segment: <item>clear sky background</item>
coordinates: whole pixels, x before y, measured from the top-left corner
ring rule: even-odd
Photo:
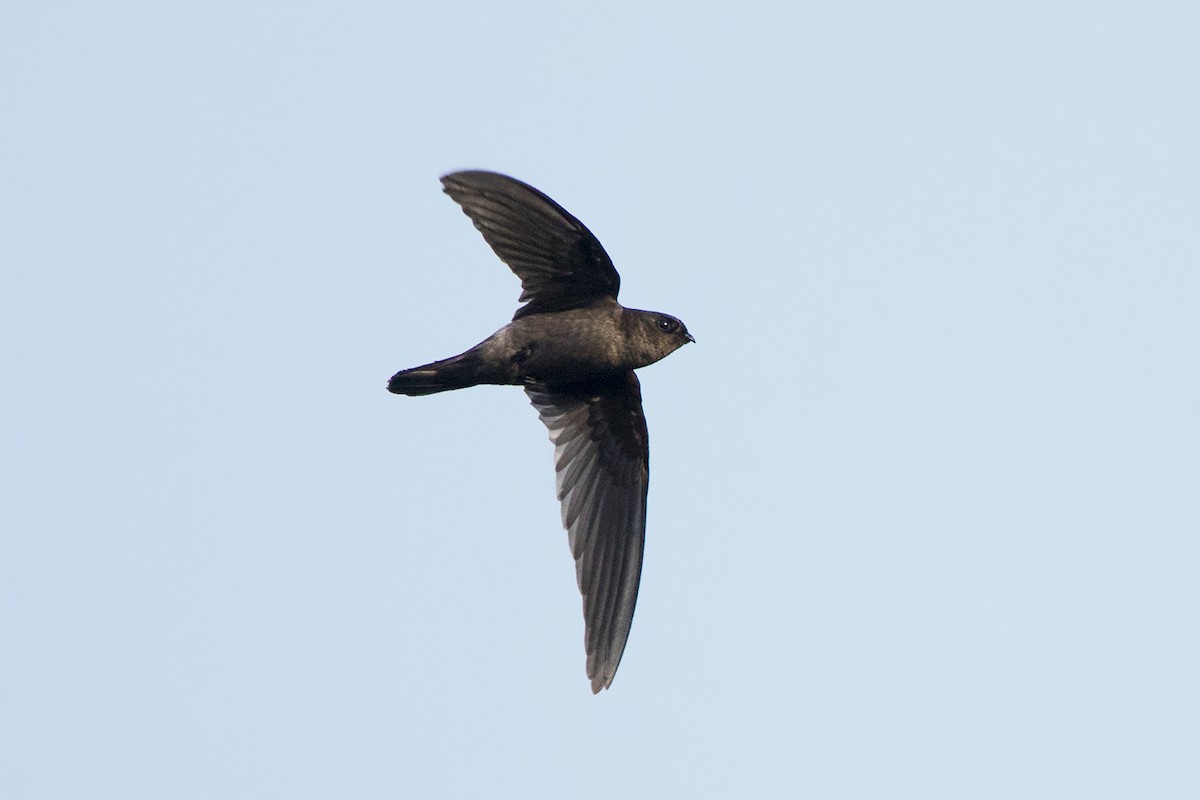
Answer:
[[[8,798],[417,798],[430,797],[1197,798],[1200,788],[1200,8],[1195,2],[1005,2],[977,3],[207,3],[162,5],[7,2],[0,14],[0,796]],[[441,173],[471,167],[505,171],[546,191],[595,231],[623,275],[623,302],[680,316],[699,340],[641,373],[653,452],[647,547],[638,615],[613,689],[593,697],[585,677],[580,600],[555,497],[551,443],[520,389],[495,386],[425,398],[392,397],[383,388],[392,372],[464,350],[509,320],[520,286],[437,184]]]

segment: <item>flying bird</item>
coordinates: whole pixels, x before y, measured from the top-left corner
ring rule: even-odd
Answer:
[[[510,177],[489,171],[460,171],[442,177],[443,190],[460,206],[498,256],[522,282],[521,304],[508,325],[460,355],[398,372],[388,381],[389,392],[417,396],[485,384],[523,386],[554,443],[557,492],[583,602],[587,672],[594,694],[611,685],[627,642],[637,598],[643,556],[649,461],[648,435],[636,369],[658,361],[694,339],[680,319],[662,313],[625,308],[616,301],[621,278],[599,241],[583,224],[541,191]]]

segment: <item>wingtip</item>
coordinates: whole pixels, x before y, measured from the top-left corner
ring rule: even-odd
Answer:
[[[444,193],[449,194],[453,191],[456,185],[460,183],[459,177],[466,171],[454,171],[442,175],[439,179]]]
[[[593,694],[599,694],[601,690],[609,689],[615,677],[616,669],[616,665],[612,665],[608,663],[593,663],[589,657],[588,672],[588,676],[591,682],[591,687]]]
[[[489,181],[505,181],[520,182],[508,176],[491,170],[477,169],[464,169],[449,172],[442,175],[439,180],[443,186],[443,190],[448,192],[453,184],[463,185],[470,179]]]

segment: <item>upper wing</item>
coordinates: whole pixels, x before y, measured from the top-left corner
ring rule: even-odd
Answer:
[[[519,299],[527,304],[518,309],[513,319],[529,314],[578,308],[605,296],[617,298],[620,280],[611,260],[597,239],[584,225],[551,199],[533,187],[501,174],[483,171],[462,171],[446,175],[441,179],[446,193],[459,204],[495,252],[521,280],[523,291]]]
[[[525,388],[555,444],[558,497],[562,504],[562,517],[576,565],[577,579],[583,599],[587,669],[594,693],[611,685],[629,634],[637,598],[644,543],[649,458],[648,439],[638,379],[632,371],[618,377],[565,386],[530,385]]]

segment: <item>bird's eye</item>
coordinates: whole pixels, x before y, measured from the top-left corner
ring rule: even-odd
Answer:
[[[659,328],[663,331],[669,333],[674,332],[677,328],[677,324],[674,320],[667,318],[660,318],[657,323]]]

